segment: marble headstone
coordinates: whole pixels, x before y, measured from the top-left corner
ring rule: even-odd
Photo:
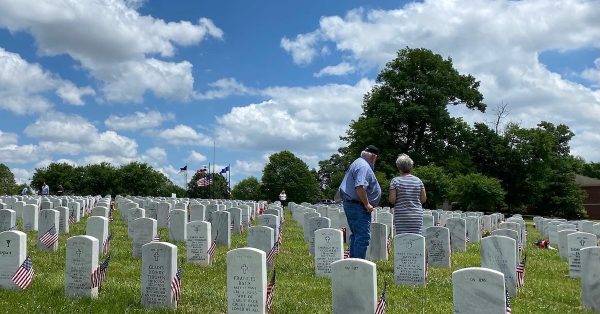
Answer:
[[[27,236],[24,232],[13,230],[11,231],[5,231],[0,233],[0,288],[7,289],[14,289],[18,288],[11,279],[14,274],[25,259],[27,254]]]
[[[588,247],[580,250],[581,272],[581,282],[582,302],[585,307],[600,314],[600,247]]]
[[[581,277],[580,249],[588,247],[593,247],[597,246],[597,237],[593,234],[581,232],[576,232],[568,235],[567,238],[567,243],[569,255],[568,254],[569,266],[569,276],[572,278],[577,278]]]
[[[205,266],[209,266],[211,263],[211,258],[208,252],[209,248],[212,243],[211,225],[209,222],[198,220],[187,223],[187,226],[186,255],[189,262]]]
[[[185,241],[187,236],[187,211],[180,209],[175,209],[170,212],[169,223],[169,237],[171,241]]]
[[[323,228],[315,231],[315,272],[316,276],[331,277],[331,263],[338,261],[343,259],[343,250],[344,252],[342,233],[340,230],[331,228]]]
[[[16,212],[10,209],[0,209],[0,232],[16,229],[17,225],[16,224]]]
[[[450,234],[450,239],[452,252],[462,252],[466,250],[466,220],[462,218],[449,218],[446,224]]]
[[[141,281],[141,299],[142,305],[146,308],[177,308],[177,303],[173,297],[173,292],[171,289],[171,283],[177,271],[177,246],[170,243],[162,242],[150,242],[142,246],[141,251],[142,262]],[[151,219],[155,224],[156,220],[150,218],[139,218],[135,221],[142,219]]]
[[[266,258],[266,254],[261,250],[253,248],[239,248],[227,252],[227,294],[228,314],[254,313],[261,314],[265,314],[267,279]]]
[[[505,281],[505,286],[508,292],[511,296],[515,296],[517,290],[516,267],[516,261],[517,259],[515,250],[516,242],[515,240],[504,236],[494,236],[496,235],[486,237],[481,240],[481,249],[480,253],[481,259],[481,267],[492,269],[503,273]]]
[[[332,273],[332,278],[331,280],[332,290],[333,314],[357,314],[374,313],[377,301],[377,280],[376,263],[361,259],[349,258],[331,263]]]
[[[23,230],[24,232],[31,231],[37,231],[39,226],[39,217],[38,206],[33,204],[28,204],[24,206],[23,213]]]
[[[66,297],[81,297],[98,298],[98,287],[91,288],[91,273],[98,267],[99,249],[99,241],[94,237],[83,235],[71,237],[67,239],[66,250],[66,261],[64,277],[64,292]]]
[[[449,232],[448,228],[437,226],[426,228],[425,242],[426,240],[426,248],[428,265],[432,267],[450,267],[450,243]]]
[[[213,216],[212,223],[212,231],[216,233],[216,239],[217,237],[216,244],[225,246],[228,248],[231,246],[230,213],[225,211],[216,211],[211,215]]]
[[[326,217],[314,217],[309,220],[309,227],[310,231],[309,242],[309,254],[314,257],[315,245],[315,231],[316,231],[323,228],[330,228],[330,219]]]
[[[146,217],[141,217],[143,218],[138,218],[131,222],[130,223],[134,224],[133,247],[132,252],[132,256],[136,257],[140,257],[142,254],[142,246],[154,240],[154,237],[157,233],[157,223],[154,219]]]
[[[417,285],[421,286],[426,284],[426,272],[425,249],[425,239],[422,235],[407,233],[395,236],[393,241],[394,245],[394,283],[401,285]]]
[[[491,269],[475,267],[459,269],[452,273],[452,283],[453,297],[454,313],[467,314],[495,313],[502,314],[506,314],[506,303],[504,277],[502,273]]]
[[[59,212],[55,210],[51,209],[45,209],[39,212],[39,222],[38,241],[37,245],[38,249],[46,251],[57,251],[58,247],[58,240],[53,243],[50,247],[41,242],[41,238],[48,232],[52,233],[52,231],[58,234],[59,220]]]

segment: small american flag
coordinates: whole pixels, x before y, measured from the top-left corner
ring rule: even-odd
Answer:
[[[216,240],[218,236],[218,231],[217,233],[209,248],[207,252],[211,258],[213,258],[215,253],[216,253]]]
[[[12,281],[18,286],[22,289],[27,288],[31,283],[34,275],[34,271],[31,258],[32,257],[28,256],[20,266],[12,277]]]
[[[181,283],[182,273],[183,271],[181,265],[177,270],[175,275],[171,283],[171,287],[173,302],[177,303],[180,299],[181,291]]]
[[[282,229],[280,225],[278,236],[277,242],[280,243],[282,242]]]
[[[380,299],[377,305],[374,313],[377,314],[385,314],[386,300],[386,296],[387,282],[384,282],[384,288],[381,295]]]
[[[506,314],[512,314],[511,303],[510,297],[507,290],[506,292],[505,290],[506,306]]]
[[[346,259],[350,257],[350,253],[349,250],[345,250],[344,253],[343,258]]]
[[[110,244],[113,236],[112,233],[104,240],[103,245],[102,251],[105,256],[109,251],[110,249]]]
[[[11,227],[8,229],[8,231],[13,230],[18,230],[17,225],[15,225]]]
[[[58,240],[58,234],[54,225],[48,231],[41,236],[39,240],[48,248],[52,247]]]
[[[343,237],[343,243],[344,243],[348,242],[346,241],[347,233],[347,229],[346,227],[342,227],[341,229]]]
[[[523,244],[521,243],[518,244],[518,249],[520,252],[523,251]]]
[[[234,223],[230,224],[230,230],[234,230],[234,224],[232,224]]]
[[[71,212],[71,213],[68,219],[68,223],[71,224],[75,224],[76,222],[75,215],[74,217],[74,212]]]
[[[266,260],[268,264],[273,265],[274,263],[275,256],[279,253],[279,249],[278,248],[279,244],[280,243],[276,242],[267,255]]]
[[[272,277],[267,287],[266,304],[266,312],[269,312],[273,304],[273,301],[275,289],[276,272],[274,268]]]
[[[111,207],[109,211],[109,214],[108,219],[109,223],[113,221],[113,208]]]
[[[91,277],[91,288],[100,287],[102,284],[106,276],[107,269],[109,265],[110,259],[110,255],[108,255],[104,261],[92,272]]]
[[[203,177],[196,181],[197,186],[201,187],[211,185],[213,183],[213,179],[211,178]]]
[[[160,240],[160,234],[156,233],[158,234],[155,234],[152,240],[152,242],[160,242],[161,238]]]
[[[520,287],[524,287],[524,282],[525,270],[526,258],[527,258],[526,254],[523,258],[523,259],[519,264],[516,269],[517,281],[517,287],[522,288]]]

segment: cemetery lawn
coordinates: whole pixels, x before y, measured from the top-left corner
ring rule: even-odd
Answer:
[[[182,295],[177,310],[145,310],[141,304],[141,259],[131,257],[132,242],[127,238],[127,228],[119,214],[115,213],[115,220],[108,226],[114,237],[111,246],[111,260],[106,279],[97,299],[65,299],[64,294],[64,270],[66,235],[61,235],[58,253],[42,252],[36,249],[37,232],[28,232],[27,237],[27,252],[32,256],[35,274],[32,285],[24,291],[0,290],[0,312],[12,313],[124,313],[156,312],[161,313],[227,313],[226,260],[226,248],[218,247],[213,267],[202,267],[189,263],[183,264]],[[295,223],[286,208],[286,221],[284,225],[281,252],[277,258],[277,281],[272,313],[332,313],[330,279],[314,277],[314,261],[308,254],[308,245],[304,242],[302,229]],[[581,308],[580,285],[579,280],[568,278],[567,261],[561,261],[557,251],[537,249],[532,243],[541,237],[528,220],[528,242],[525,249],[527,260],[525,286],[512,301],[513,313],[592,313]],[[451,272],[466,267],[479,267],[479,244],[469,244],[466,252],[458,252],[452,255],[452,265],[450,269],[430,268],[427,286],[422,288],[398,286],[393,283],[393,261],[377,262],[378,297],[383,289],[383,282],[387,280],[387,313],[453,313]],[[71,227],[69,236],[85,234],[86,217]],[[246,231],[242,234],[232,234],[232,248],[244,247],[246,242]],[[178,244],[179,261],[185,258],[185,243]],[[168,240],[168,231],[162,228],[160,232],[162,241]]]

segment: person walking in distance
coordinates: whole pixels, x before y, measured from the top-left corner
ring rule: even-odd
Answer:
[[[370,235],[371,213],[378,204],[381,198],[381,188],[375,175],[374,170],[374,165],[379,155],[379,149],[373,145],[368,145],[361,153],[360,157],[355,160],[349,167],[339,188],[340,195],[343,201],[343,206],[351,232],[350,243],[350,257],[366,259],[366,252],[370,239]]]
[[[49,193],[49,187],[46,183],[45,181],[44,183],[41,190],[41,194],[44,195],[48,195]]]

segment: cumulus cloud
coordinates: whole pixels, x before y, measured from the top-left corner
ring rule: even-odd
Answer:
[[[228,97],[232,95],[241,95],[254,94],[257,92],[252,89],[247,87],[238,81],[234,78],[224,78],[208,84],[211,89],[203,93],[197,93],[195,97],[197,99],[220,99]]]
[[[157,147],[153,147],[145,151],[145,156],[150,160],[157,163],[161,163],[167,160],[167,152],[162,148]]]
[[[274,87],[263,90],[262,94],[270,99],[262,102],[242,107],[235,107],[228,113],[217,118],[217,125],[215,132],[218,145],[250,150],[275,150],[288,149],[294,151],[329,153],[333,152],[342,144],[339,137],[345,133],[351,120],[358,118],[361,112],[362,97],[372,86],[374,82],[367,80],[362,80],[353,85],[332,84],[302,88],[298,87]]]
[[[207,160],[207,157],[204,155],[194,150],[192,150],[186,160],[187,160],[188,162],[199,163],[203,162]]]
[[[10,169],[14,176],[17,184],[28,184],[33,175],[32,171],[26,169],[18,168],[12,168]]]
[[[169,22],[139,13],[136,10],[144,1],[117,0],[83,1],[40,0],[0,1],[0,26],[14,32],[24,31],[30,33],[35,40],[40,54],[52,56],[66,54],[76,60],[97,79],[104,83],[102,90],[107,100],[118,102],[139,102],[147,91],[158,97],[181,100],[189,99],[193,93],[192,65],[186,61],[179,62],[158,60],[157,57],[168,58],[174,56],[177,45],[186,46],[195,45],[210,37],[219,39],[223,38],[223,32],[210,19],[200,18],[195,24],[189,21]]]
[[[0,109],[4,109],[20,115],[25,114],[43,112],[52,107],[51,103],[48,99],[49,93],[54,91],[64,102],[73,105],[84,105],[83,96],[90,95],[95,95],[94,89],[87,87],[77,87],[72,82],[64,80],[57,76],[44,70],[39,64],[32,64],[23,59],[20,55],[7,51],[0,47]]]
[[[266,163],[264,160],[260,161],[254,160],[235,160],[235,164],[232,168],[232,170],[238,173],[247,175],[251,175],[255,176],[260,177]]]
[[[176,145],[193,145],[210,146],[212,143],[210,139],[205,135],[198,132],[192,128],[186,125],[181,124],[172,128],[163,130],[158,132],[158,137],[166,141],[171,144]]]
[[[593,83],[595,88],[600,88],[600,58],[597,58],[594,62],[595,67],[593,68],[589,68],[585,69],[582,73],[582,77],[592,82]]]
[[[325,67],[318,72],[314,74],[315,77],[330,76],[340,76],[352,73],[355,71],[355,67],[349,63],[345,62],[342,62],[337,65]]]
[[[0,147],[0,159],[4,163],[23,164],[32,162],[38,160],[39,157],[38,152],[39,154],[38,146],[29,144],[30,145],[22,145],[11,144]]]
[[[0,130],[0,147],[6,146],[12,144],[16,144],[18,139],[18,138],[17,134],[13,133],[7,133]]]
[[[138,130],[158,127],[165,121],[173,120],[175,116],[171,113],[165,113],[165,114],[155,111],[150,111],[148,112],[136,112],[130,115],[119,116],[117,115],[111,115],[105,120],[104,124],[109,128],[116,130]]]
[[[446,57],[452,57],[455,66],[462,73],[470,73],[482,82],[480,89],[487,103],[493,105],[502,102],[509,104],[511,115],[509,119],[521,122],[526,127],[534,126],[541,120],[567,124],[578,134],[583,134],[584,130],[600,123],[600,93],[596,90],[568,80],[551,71],[539,61],[539,55],[545,51],[559,51],[564,53],[581,48],[597,47],[600,34],[600,8],[595,1],[549,1],[543,0],[521,1],[465,0],[443,1],[428,0],[421,2],[414,2],[393,10],[375,10],[357,9],[349,11],[345,16],[329,16],[321,18],[317,29],[298,35],[292,40],[282,39],[282,47],[289,52],[296,63],[305,64],[311,62],[323,47],[334,47],[346,62],[380,68],[395,57],[398,50],[405,47],[425,47]],[[597,83],[597,65],[581,73],[583,77]],[[481,114],[470,112],[465,117],[471,121],[483,121],[487,118]],[[573,151],[586,151],[575,137]],[[463,108],[452,108],[451,113],[455,115],[464,113]]]

